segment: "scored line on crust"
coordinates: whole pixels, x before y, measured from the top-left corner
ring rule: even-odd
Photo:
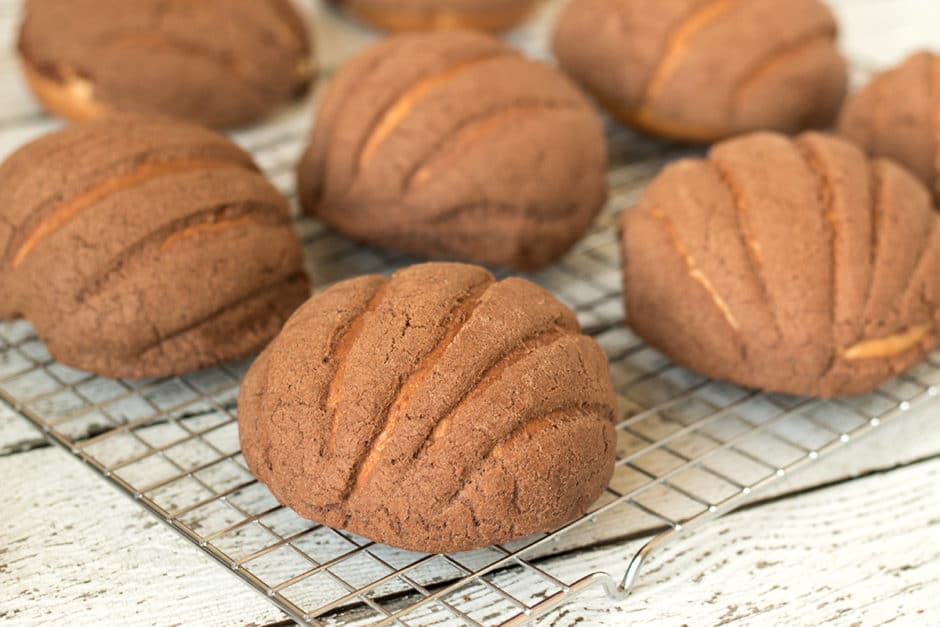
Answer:
[[[660,95],[666,83],[680,66],[691,41],[696,35],[735,7],[739,0],[709,0],[706,4],[693,11],[681,20],[668,36],[665,50],[647,85],[640,104],[634,115],[642,117],[652,101]]]
[[[136,254],[152,245],[161,247],[178,233],[193,227],[225,222],[230,224],[238,220],[250,221],[261,225],[265,224],[290,228],[290,217],[282,212],[280,207],[261,203],[240,203],[235,205],[227,204],[213,206],[197,211],[164,225],[125,247],[120,254],[104,265],[104,269],[87,279],[76,291],[76,301],[81,302],[86,301],[100,290],[107,282],[108,278],[114,275]]]
[[[61,228],[84,210],[114,194],[143,185],[158,178],[198,170],[204,170],[230,168],[245,170],[251,169],[243,164],[233,160],[183,158],[171,160],[147,162],[120,176],[108,178],[93,185],[74,197],[58,205],[26,236],[12,257],[11,268],[19,266],[41,241]]]
[[[689,276],[703,287],[709,295],[712,302],[735,333],[739,334],[740,326],[730,307],[704,272],[700,269],[693,256],[681,240],[673,223],[662,209],[657,207],[649,211],[650,216],[660,224],[666,232],[671,244],[682,260],[687,269]]]
[[[813,30],[785,44],[775,47],[761,59],[740,78],[734,88],[732,98],[730,102],[731,107],[730,118],[733,122],[735,113],[746,91],[750,88],[775,66],[793,57],[797,56],[813,45],[823,40],[832,41],[835,37],[835,32],[831,26],[826,28]]]
[[[519,115],[571,109],[575,109],[578,105],[575,101],[559,102],[533,100],[505,103],[464,119],[444,136],[423,156],[417,162],[403,178],[403,191],[407,192],[432,178],[432,164],[438,160],[446,162],[446,158],[459,153],[461,149],[466,149],[484,135],[505,124]]]
[[[263,285],[245,295],[230,302],[216,310],[209,315],[180,327],[160,336],[157,341],[144,346],[139,352],[143,359],[148,351],[159,347],[167,342],[206,325],[243,305],[256,301],[262,301],[267,297],[278,293],[283,290],[292,288],[294,284],[307,281],[306,276],[303,272],[294,272],[276,281]]]
[[[557,319],[548,325],[534,330],[524,338],[514,347],[495,357],[483,370],[475,382],[461,395],[451,403],[443,415],[434,419],[432,428],[424,444],[415,456],[417,458],[424,454],[430,445],[441,438],[450,427],[451,420],[468,401],[480,395],[487,389],[499,381],[502,374],[513,365],[533,352],[552,345],[576,332],[566,328]]]
[[[326,444],[326,448],[331,454],[335,452],[335,444],[338,433],[339,425],[337,418],[337,410],[340,400],[340,390],[345,374],[346,356],[354,345],[364,326],[366,315],[378,309],[386,296],[391,280],[386,278],[375,290],[363,309],[350,321],[340,340],[336,345],[332,355],[327,356],[328,361],[337,363],[327,387],[327,393],[325,397],[325,409],[328,414],[331,425],[329,437]]]
[[[407,116],[413,108],[431,92],[438,87],[479,65],[496,58],[516,55],[503,50],[493,52],[462,61],[426,76],[400,94],[392,105],[383,112],[366,137],[356,162],[359,170],[364,169],[375,155],[381,144]]]
[[[749,267],[759,286],[767,308],[773,320],[776,336],[782,339],[783,335],[776,304],[763,273],[763,266],[759,243],[745,231],[745,223],[747,212],[747,203],[743,193],[735,183],[732,173],[713,159],[708,159],[707,163],[711,164],[718,175],[718,179],[726,188],[732,199],[735,230],[739,236]]]
[[[835,197],[832,181],[832,174],[825,165],[810,141],[804,136],[794,140],[795,151],[804,161],[808,172],[815,178],[818,190],[817,195],[823,219],[822,223],[827,230],[830,261],[830,285],[828,286],[830,294],[830,330],[832,343],[835,348],[836,340],[837,311],[840,311],[839,305],[840,282],[838,276],[839,269],[838,236],[839,227],[834,206]],[[835,360],[835,349],[830,361],[830,365],[825,368],[823,372],[828,372]]]
[[[532,435],[553,425],[573,422],[578,420],[591,419],[598,421],[607,421],[603,424],[613,424],[614,418],[609,406],[603,403],[589,403],[563,404],[553,409],[544,410],[533,416],[526,418],[505,436],[494,442],[472,467],[465,470],[459,480],[457,489],[442,507],[446,509],[461,501],[464,493],[472,484],[473,477],[485,469],[489,460],[501,457],[502,451],[516,439],[524,434]]]
[[[452,320],[445,326],[445,330],[441,337],[423,356],[418,362],[416,367],[399,385],[395,397],[386,409],[382,418],[384,422],[382,429],[371,441],[356,464],[354,471],[347,484],[345,498],[359,491],[367,484],[373,468],[395,433],[395,429],[408,403],[434,369],[456,337],[471,319],[476,308],[480,305],[485,294],[496,282],[490,277],[472,287],[465,296],[457,302],[448,315]]]

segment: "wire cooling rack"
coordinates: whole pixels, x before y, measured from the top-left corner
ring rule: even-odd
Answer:
[[[612,200],[589,234],[559,264],[530,278],[548,288],[576,311],[584,328],[606,351],[620,402],[616,471],[604,495],[583,517],[554,532],[467,553],[432,556],[399,550],[303,520],[282,506],[249,473],[238,447],[236,412],[237,386],[249,363],[230,364],[173,378],[115,382],[55,363],[26,321],[0,322],[0,398],[200,548],[240,576],[297,621],[318,625],[353,618],[364,623],[428,624],[452,618],[471,625],[523,622],[547,612],[588,587],[602,586],[613,599],[626,597],[649,553],[684,530],[732,510],[763,487],[894,419],[918,402],[940,395],[940,352],[868,396],[836,400],[816,400],[760,393],[705,379],[673,364],[635,337],[623,324],[616,223],[620,209],[632,205],[644,184],[667,162],[690,151],[681,147],[640,138],[612,126],[609,135],[612,163],[609,178]],[[357,245],[304,218],[296,224],[306,248],[307,264],[317,287],[367,272],[391,272],[414,259]],[[236,135],[285,194],[294,197],[292,169],[306,136],[309,114],[300,106],[261,128]],[[14,92],[0,111],[0,146],[6,151],[55,125]],[[634,548],[635,558],[617,573],[579,572],[560,556],[614,542]],[[15,3],[0,3],[0,23],[12,31]],[[11,59],[0,59],[0,82],[14,85]]]

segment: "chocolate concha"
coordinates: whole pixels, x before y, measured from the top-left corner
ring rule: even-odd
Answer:
[[[464,32],[394,36],[366,50],[339,70],[321,103],[310,144],[298,168],[300,196],[305,210],[354,239],[430,257],[467,260],[532,270],[543,267],[567,251],[584,233],[606,200],[606,147],[600,120],[577,88],[558,71],[526,58],[496,39],[483,34]]]
[[[788,133],[828,126],[835,120],[847,88],[847,67],[836,46],[837,25],[832,14],[820,0],[681,0],[665,2],[642,0],[571,0],[559,20],[552,46],[563,68],[595,96],[616,117],[646,132],[687,141],[708,142],[751,131],[770,130]]]
[[[23,316],[30,320],[54,357],[66,364],[103,375],[127,378],[175,374],[247,355],[262,348],[309,293],[300,244],[293,232],[286,201],[259,172],[248,154],[224,137],[202,128],[165,119],[125,115],[79,124],[49,134],[19,149],[0,166],[0,191],[5,199],[0,211],[0,318]]]
[[[26,0],[18,47],[23,72],[35,95],[49,111],[71,120],[86,120],[117,112],[167,115],[213,127],[232,127],[256,121],[280,105],[305,92],[316,72],[305,24],[289,0]]]
[[[758,133],[720,143],[711,149],[707,159],[683,160],[666,168],[648,187],[637,207],[623,214],[624,285],[628,324],[642,337],[677,362],[711,377],[766,390],[813,396],[840,396],[866,392],[925,358],[937,346],[940,333],[940,219],[924,186],[907,171],[887,160],[869,160],[858,147],[833,137],[809,132],[793,140],[776,134]]]
[[[498,282],[483,268],[461,264],[431,263],[408,267],[389,278],[372,275],[344,281],[313,297],[297,311],[248,372],[238,399],[241,447],[250,469],[283,503],[305,517],[395,546],[430,552],[462,551],[551,529],[583,513],[603,491],[613,471],[615,442],[613,425],[616,403],[605,355],[593,340],[581,334],[574,314],[543,289],[523,279],[511,278]]]

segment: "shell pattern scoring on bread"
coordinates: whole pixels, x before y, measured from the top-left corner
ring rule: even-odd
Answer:
[[[832,14],[820,0],[677,0],[663,3],[646,0],[572,0],[559,20],[552,45],[562,67],[591,92],[617,118],[644,131],[685,141],[710,142],[741,133],[764,129],[788,133],[829,126],[836,117],[847,89],[847,67],[836,46],[837,25]]]
[[[216,128],[237,126],[255,121],[289,100],[305,93],[316,72],[306,25],[289,0],[26,0],[18,46],[22,70],[35,95],[49,111],[71,120],[85,120],[116,112],[169,115]]]
[[[567,251],[584,233],[606,200],[606,146],[600,119],[574,84],[554,69],[526,58],[496,39],[483,34],[464,32],[394,36],[366,50],[338,71],[322,101],[309,147],[298,168],[299,190],[304,209],[354,239],[436,258],[453,258],[533,270],[543,267]]]
[[[866,392],[926,357],[937,345],[940,332],[940,214],[934,210],[929,193],[914,176],[888,160],[869,160],[856,145],[814,132],[791,139],[771,133],[758,133],[720,143],[711,149],[707,159],[682,160],[666,168],[648,187],[637,206],[623,214],[624,286],[628,324],[643,338],[678,362],[708,376],[756,388],[809,396],[842,396]]]
[[[905,166],[924,181],[933,194],[936,202],[940,202],[940,55],[924,51],[911,56],[898,66],[876,74],[866,86],[850,98],[842,112],[839,123],[839,134],[858,144],[872,155],[892,159]]]
[[[246,356],[260,349],[275,335],[291,312],[310,295],[301,246],[293,232],[286,200],[259,172],[248,154],[223,136],[203,128],[164,119],[125,115],[75,125],[44,136],[18,150],[0,166],[0,295],[0,318],[26,317],[58,361],[105,376],[131,378],[176,374]]]
[[[614,417],[617,403],[604,353],[592,338],[582,335],[574,314],[540,286],[516,277],[498,282],[482,267],[449,263],[429,263],[409,267],[389,277],[371,275],[343,281],[314,296],[298,310],[249,370],[239,396],[239,431],[244,458],[255,475],[281,502],[305,517],[398,547],[429,552],[459,552],[552,529],[584,513],[603,491],[612,474],[615,454]]]
[[[422,31],[468,29],[488,31],[500,31],[508,29],[522,22],[540,0],[328,0],[362,21],[378,28],[394,31]]]

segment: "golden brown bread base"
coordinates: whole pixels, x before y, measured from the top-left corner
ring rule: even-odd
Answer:
[[[728,133],[727,129],[707,127],[667,120],[659,117],[652,111],[631,110],[611,102],[601,102],[603,108],[614,118],[627,125],[642,132],[678,141],[694,143],[710,143],[718,141],[726,137]]]
[[[75,122],[90,120],[107,114],[111,112],[109,108],[94,99],[94,89],[91,83],[83,79],[77,78],[64,82],[55,81],[36,70],[26,59],[21,59],[20,63],[22,72],[33,93],[45,109],[56,115]]]
[[[47,111],[72,122],[84,122],[117,113],[114,109],[94,98],[94,85],[85,79],[77,78],[64,81],[57,81],[41,73],[25,59],[20,59],[21,71],[34,96]],[[316,67],[313,62],[298,64],[297,74],[301,81],[311,82],[316,73]]]
[[[344,10],[358,20],[383,30],[403,32],[470,29],[492,32],[498,32],[510,29],[525,20],[537,3],[533,2],[520,2],[516,9],[498,12],[476,12],[464,10],[455,10],[443,8],[431,11],[411,9],[396,9],[392,10],[352,6]]]

